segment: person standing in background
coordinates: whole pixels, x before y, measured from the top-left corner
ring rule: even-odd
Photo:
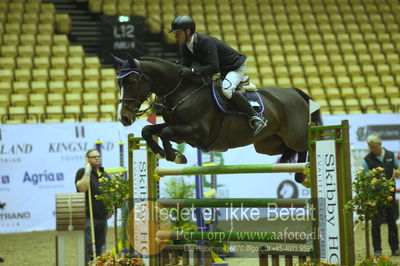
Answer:
[[[380,167],[384,169],[385,175],[388,178],[394,177],[396,178],[400,177],[400,172],[399,163],[393,152],[389,151],[382,147],[381,139],[379,135],[375,134],[368,136],[366,141],[370,152],[363,158],[362,167],[367,170],[371,170],[375,168]],[[372,239],[374,251],[374,255],[378,256],[382,255],[381,240],[380,227],[385,217],[388,224],[389,242],[392,252],[392,256],[400,256],[398,238],[398,231],[395,214],[396,214],[396,204],[395,193],[393,193],[393,198],[391,206],[379,208],[378,214],[376,218],[372,219]]]
[[[95,198],[95,196],[101,194],[99,178],[103,177],[107,177],[108,175],[101,166],[101,154],[95,149],[91,149],[86,152],[86,163],[85,167],[78,170],[76,174],[75,183],[78,192],[85,192],[86,196],[86,218],[85,241],[85,261],[86,265],[90,261],[95,260],[92,257],[93,252],[92,247],[92,241],[89,210],[88,191],[90,185],[93,213],[93,217],[96,252],[96,256],[101,256],[106,247],[106,243],[107,225],[108,213],[102,201]]]

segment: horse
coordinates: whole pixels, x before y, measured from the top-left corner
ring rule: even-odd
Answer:
[[[254,136],[246,117],[242,116],[224,113],[218,108],[212,95],[210,77],[196,76],[184,78],[179,75],[178,70],[183,66],[157,58],[145,57],[139,60],[128,55],[128,59],[123,60],[114,56],[117,67],[117,76],[120,93],[118,108],[118,120],[125,126],[129,126],[144,112],[139,109],[144,101],[154,93],[157,99],[153,104],[159,106],[164,123],[145,126],[142,130],[142,136],[152,151],[158,156],[177,163],[187,163],[186,157],[172,147],[171,142],[181,143],[185,142],[204,151],[224,151],[234,148],[253,144],[256,152],[268,155],[275,155],[282,154],[280,162],[292,162],[297,154],[297,163],[307,161],[309,110],[309,101],[311,97],[298,88],[264,87],[257,89],[265,107],[263,114],[268,120],[268,125],[258,134]],[[322,124],[321,116],[319,110],[312,114],[311,121],[318,125]],[[304,181],[305,175],[301,173],[296,173],[295,180],[300,183]],[[157,136],[162,140],[162,149],[152,137]]]

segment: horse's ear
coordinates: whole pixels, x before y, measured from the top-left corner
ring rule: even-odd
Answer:
[[[135,59],[130,53],[127,54],[128,56],[129,65],[133,68],[135,68],[139,69],[140,67],[140,65],[139,60]]]
[[[123,64],[124,62],[125,61],[117,57],[112,54],[110,54],[112,58],[113,58],[116,63]]]

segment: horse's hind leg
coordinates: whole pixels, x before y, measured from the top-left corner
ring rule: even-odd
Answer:
[[[306,162],[307,158],[307,151],[303,151],[298,153],[298,158],[297,163],[302,163]],[[296,182],[301,183],[306,179],[306,175],[303,173],[295,173],[295,178]]]

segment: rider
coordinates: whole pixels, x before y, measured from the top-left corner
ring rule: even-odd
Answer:
[[[170,32],[175,33],[175,37],[181,46],[181,50],[184,68],[180,69],[179,73],[184,77],[195,75],[212,75],[221,72],[225,77],[222,83],[222,90],[225,97],[232,100],[239,108],[243,112],[249,117],[249,121],[255,135],[259,133],[267,124],[267,120],[256,112],[244,95],[236,91],[236,88],[243,78],[246,71],[246,56],[238,52],[218,39],[214,37],[196,32],[196,26],[194,20],[188,16],[178,16],[172,22]],[[193,66],[194,61],[201,66]]]

